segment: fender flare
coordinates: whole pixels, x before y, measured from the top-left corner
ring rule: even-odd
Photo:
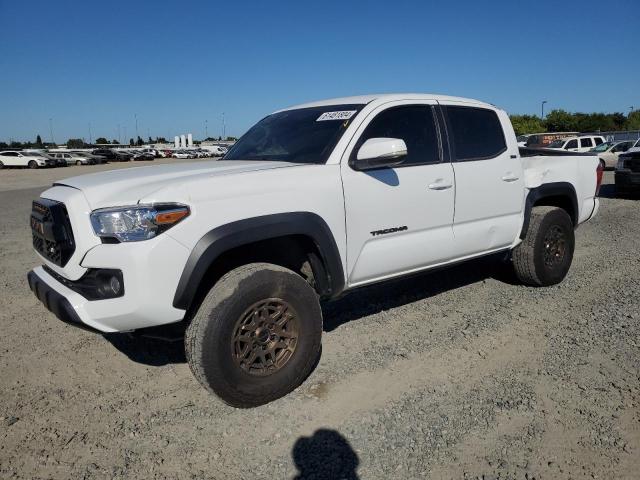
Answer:
[[[527,195],[525,203],[524,220],[519,239],[524,239],[530,222],[531,211],[536,202],[542,199],[550,197],[565,197],[570,200],[572,207],[572,212],[568,212],[575,229],[577,226],[579,213],[577,195],[574,187],[571,183],[565,182],[550,182],[531,189]]]
[[[292,235],[302,235],[308,237],[315,243],[324,266],[323,272],[326,276],[326,284],[323,289],[323,296],[334,297],[340,294],[344,288],[345,282],[341,258],[335,239],[329,226],[319,215],[309,212],[288,212],[249,218],[229,223],[215,228],[204,235],[196,244],[188,258],[180,278],[173,301],[173,307],[186,310],[190,307],[199,286],[210,266],[223,254],[231,249],[259,241]],[[315,274],[319,265],[311,259]]]

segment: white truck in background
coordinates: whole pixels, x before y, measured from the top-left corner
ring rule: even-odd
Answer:
[[[248,407],[264,404],[286,394],[302,383],[319,357],[322,328],[320,301],[333,299],[357,287],[502,251],[524,285],[547,286],[561,282],[570,268],[574,250],[574,229],[596,215],[602,171],[597,155],[548,151],[547,155],[525,149],[520,152],[507,113],[491,104],[462,98],[421,94],[385,94],[325,100],[285,109],[264,117],[231,148],[222,161],[154,166],[90,174],[59,181],[34,201],[30,220],[35,250],[43,264],[28,273],[29,286],[46,307],[66,322],[102,332],[122,332],[178,322],[186,323],[185,348],[190,368],[201,384],[233,406]]]

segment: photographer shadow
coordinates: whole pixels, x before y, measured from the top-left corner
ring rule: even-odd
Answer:
[[[294,480],[358,480],[359,478],[356,471],[359,465],[359,460],[358,456],[344,436],[334,430],[326,429],[319,429],[310,437],[300,437],[295,443],[292,450],[293,460],[298,472]]]

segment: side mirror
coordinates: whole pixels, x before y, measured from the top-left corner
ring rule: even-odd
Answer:
[[[392,167],[401,164],[405,159],[408,153],[404,140],[395,138],[371,138],[364,142],[358,151],[356,159],[351,165],[355,170],[366,170]]]

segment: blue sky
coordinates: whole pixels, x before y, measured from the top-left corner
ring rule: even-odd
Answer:
[[[545,109],[561,108],[571,111],[628,112],[630,106],[640,107],[640,67],[638,43],[639,0],[583,1],[402,1],[287,1],[223,2],[201,1],[58,1],[0,0],[0,140],[50,139],[49,118],[56,141],[89,136],[89,123],[93,137],[116,138],[119,124],[122,139],[135,135],[135,113],[140,136],[167,136],[192,131],[195,138],[203,138],[207,119],[209,135],[221,135],[223,111],[229,135],[239,135],[268,112],[288,105],[335,96],[397,91],[430,92],[472,97],[499,105],[511,113],[539,113],[541,100],[549,101]]]

